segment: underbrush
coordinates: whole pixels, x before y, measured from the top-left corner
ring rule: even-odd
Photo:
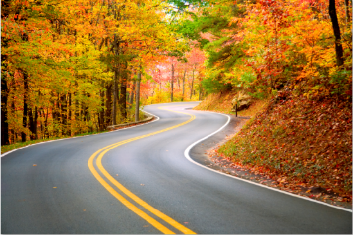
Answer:
[[[352,197],[352,112],[351,103],[335,99],[312,100],[306,97],[289,95],[282,100],[271,100],[266,108],[260,112],[233,138],[217,150],[221,156],[228,157],[233,161],[253,171],[265,173],[281,183],[290,185],[294,183],[304,186],[314,186],[324,188],[328,191],[336,192],[343,196],[345,201],[351,201]]]
[[[24,142],[17,142],[12,144],[6,145],[1,146],[1,154],[2,154],[9,151],[27,146],[43,142],[51,141],[54,140],[67,138],[79,136],[90,135],[99,133],[108,132],[105,130],[103,131],[97,131],[82,133],[72,136],[66,136],[50,137],[45,139],[29,140],[28,140]]]
[[[24,143],[19,138],[16,142],[6,145],[2,145],[1,148],[1,154],[2,154],[9,151],[38,143],[50,141],[60,139],[69,138],[73,137],[89,135],[101,133],[108,132],[108,130],[99,130],[98,126],[95,130],[93,130],[89,131],[90,128],[86,127],[82,133],[78,133],[70,135],[66,135],[52,136],[46,138],[42,138],[34,140],[29,140],[28,136],[27,139]],[[117,124],[121,124],[133,122],[135,121],[135,107],[130,108],[132,109],[128,109],[128,115],[127,119],[121,119],[119,115],[117,115]],[[139,115],[139,120],[143,120],[147,116],[142,112],[140,110]]]
[[[149,96],[147,99],[143,99],[142,102],[145,105],[147,105],[159,103],[166,103],[171,102],[171,95],[169,91],[161,91],[156,89],[153,94],[153,96]],[[173,102],[192,101],[199,101],[199,93],[195,93],[190,100],[190,94],[184,94],[184,97],[182,91],[179,89],[175,89],[173,95]]]

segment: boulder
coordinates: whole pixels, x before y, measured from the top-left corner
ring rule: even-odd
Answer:
[[[240,111],[248,108],[251,104],[253,100],[253,98],[249,95],[246,94],[242,91],[241,91],[233,98],[232,103],[233,108],[232,111],[235,111],[235,106],[237,103],[237,111]]]

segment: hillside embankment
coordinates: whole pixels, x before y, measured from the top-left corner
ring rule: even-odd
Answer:
[[[210,157],[226,159],[234,165],[256,174],[261,174],[278,183],[277,187],[292,192],[297,192],[305,190],[303,195],[323,201],[327,200],[350,203],[352,202],[352,107],[350,101],[326,98],[318,99],[311,99],[307,97],[294,95],[289,92],[282,92],[275,98],[265,101],[256,101],[246,110],[239,112],[237,116],[252,116],[249,120],[237,134],[216,150],[211,151]],[[195,109],[213,111],[231,114],[231,102],[234,92],[211,94]]]
[[[225,92],[213,93],[209,94],[206,99],[202,101],[199,105],[194,108],[194,110],[206,110],[210,111],[223,113],[228,114],[236,114],[234,113],[236,112],[232,111],[233,107],[232,101],[234,97],[237,93],[234,91],[223,91]],[[254,99],[251,104],[249,108],[242,110],[237,112],[237,115],[241,117],[250,117],[254,115],[266,106],[267,100],[264,100]]]

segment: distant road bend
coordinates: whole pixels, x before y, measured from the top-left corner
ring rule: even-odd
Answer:
[[[159,117],[159,120],[147,124],[112,132],[45,143],[28,147],[3,155],[1,159],[1,230],[2,234],[13,233],[66,233],[124,234],[149,233],[155,234],[162,233],[202,233],[225,234],[248,233],[329,233],[352,234],[352,212],[348,210],[338,209],[278,192],[214,172],[193,163],[184,156],[184,152],[190,145],[221,128],[228,120],[227,116],[214,113],[189,110],[199,102],[184,102],[149,105],[145,107],[146,111]]]

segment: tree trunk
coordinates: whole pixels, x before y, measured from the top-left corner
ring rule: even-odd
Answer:
[[[8,86],[6,76],[6,70],[7,66],[5,64],[5,68],[1,73],[1,145],[5,145],[9,144],[9,126],[7,121],[8,113],[7,106],[8,90]],[[2,61],[6,60],[7,56],[5,56],[1,55]]]
[[[17,142],[17,130],[16,133],[14,129],[12,129],[11,132],[12,136],[11,143],[13,143]],[[11,105],[11,108],[12,112],[15,112],[15,102],[13,98]],[[2,144],[6,144],[6,142],[2,142]],[[7,125],[8,125],[7,121],[6,124]],[[10,139],[9,136],[8,138]],[[6,134],[5,132],[4,134]],[[7,112],[8,114],[8,111]]]
[[[201,101],[202,87],[201,81],[200,80],[200,84],[199,87],[200,85],[199,90],[199,101]]]
[[[182,101],[184,101],[185,93],[185,85],[186,73],[186,69],[184,70],[183,83],[183,94]]]
[[[72,134],[72,106],[71,108],[72,104],[72,95],[71,90],[68,95],[68,123],[69,121],[68,126],[68,135],[71,136]]]
[[[120,91],[120,96],[119,103],[120,113],[122,117],[123,120],[126,120],[127,116],[127,110],[126,103],[127,99],[126,95],[127,77],[127,72],[125,69],[121,74]]]
[[[140,70],[138,74],[138,78],[136,82],[136,103],[135,116],[135,120],[136,122],[139,121],[139,110],[140,94],[140,89],[141,73],[141,67],[140,65]]]
[[[34,140],[35,139],[34,134],[35,136],[34,131],[34,120],[33,113],[31,107],[28,107],[27,113],[28,115],[28,125],[30,132],[30,140]]]
[[[27,128],[27,124],[28,106],[28,91],[29,93],[28,84],[28,77],[27,73],[22,71],[24,82],[24,98],[23,103],[24,101],[23,108],[23,128]],[[25,142],[26,140],[26,136],[27,136],[25,132],[23,131],[22,130],[21,136],[22,142]]]
[[[331,20],[334,34],[335,38],[335,46],[336,56],[337,66],[342,66],[344,62],[343,55],[343,48],[341,42],[341,37],[340,30],[337,17],[335,5],[335,0],[329,0],[329,13]]]
[[[84,115],[84,121],[86,122],[90,121],[89,109],[87,104],[85,102],[83,107]],[[90,96],[90,94],[88,93],[86,93],[88,99]],[[88,126],[88,123],[87,124]]]
[[[172,63],[172,70],[171,85],[171,102],[173,102],[173,89],[174,75],[174,66]]]
[[[44,126],[44,137],[50,138],[49,137],[48,123],[49,109],[48,107],[47,110],[46,114],[45,114],[43,109],[43,114],[45,115]]]
[[[129,104],[130,102],[130,109],[133,105],[134,95],[134,92],[136,84],[136,80],[134,80],[131,88],[130,99]]]
[[[85,122],[86,120],[85,114],[84,109],[85,111],[85,105],[83,101],[81,101],[80,104],[81,104],[80,115],[80,121],[81,121]]]
[[[6,62],[8,58],[8,55],[1,53],[1,145],[5,145],[9,144],[9,136],[8,113],[7,104],[8,102],[8,94],[9,90],[7,81],[8,65]],[[8,0],[4,0],[2,1],[1,2],[1,20],[5,19],[9,16],[10,12],[10,6],[12,1]],[[9,39],[7,39],[5,37],[3,33],[1,36],[1,43],[2,49],[8,47],[8,46]]]
[[[193,74],[191,87],[190,94],[190,101],[192,98],[193,89],[194,79],[194,71],[195,71],[193,68]]]
[[[115,62],[114,74],[114,78],[113,85],[114,83],[113,92],[113,104],[112,121],[112,125],[116,125],[117,107],[117,101],[119,96],[118,91],[118,85],[117,83],[120,71],[119,64],[118,62]],[[119,50],[120,44],[116,35],[114,35],[114,52],[115,56],[118,56],[119,54]]]
[[[111,125],[111,124],[112,118],[111,120],[112,114],[111,104],[112,100],[112,84],[108,84],[106,88],[106,102],[105,119],[105,125],[107,126]]]
[[[40,125],[40,137],[38,134],[38,139],[44,139],[44,134],[43,134],[44,132],[43,123],[41,120]],[[43,112],[43,108],[39,108],[38,113],[39,117],[43,117],[42,110]]]
[[[346,20],[346,24],[347,26],[350,21],[350,12],[349,14],[350,9],[349,4],[349,0],[345,0],[345,6]]]
[[[103,89],[100,93],[101,103],[101,109],[99,113],[98,120],[99,118],[98,123],[99,121],[99,131],[103,131],[104,129],[104,92]]]
[[[78,97],[78,92],[76,92],[74,93],[75,99],[75,132],[73,133],[77,134],[75,133],[80,133],[81,129],[80,131],[80,107]]]
[[[62,127],[61,134],[65,136],[66,134],[67,136],[67,105],[66,94],[64,94],[60,97],[61,109],[61,125]]]
[[[54,122],[58,124],[57,125],[59,129],[54,129],[54,133],[53,134],[54,136],[58,136],[59,135],[61,126],[60,127],[61,119],[60,121],[61,116],[60,111],[60,95],[59,93],[56,101],[56,104],[55,111],[53,111],[53,117],[55,117],[55,118]]]
[[[32,137],[34,139],[38,139],[37,127],[38,117],[38,110],[37,106],[35,106],[34,113],[34,118],[31,123],[31,127]]]
[[[117,95],[118,97],[117,92],[118,88],[117,81],[118,72],[117,69],[114,69],[114,73],[113,88],[113,102],[112,119],[112,125],[116,125],[116,121],[117,107]]]

